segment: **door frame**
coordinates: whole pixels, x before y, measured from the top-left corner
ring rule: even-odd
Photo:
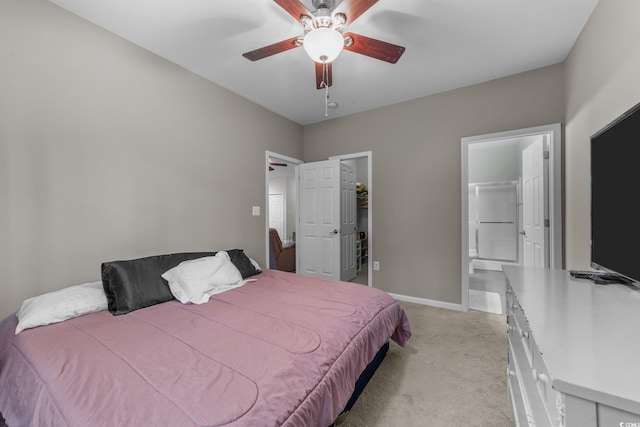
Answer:
[[[372,157],[372,151],[361,152],[328,157],[328,159],[350,160],[362,158],[367,158],[367,170],[368,206],[367,213],[368,227],[367,231],[368,247],[368,286],[373,288],[373,220],[372,213],[373,202]],[[269,182],[268,167],[270,158],[281,159],[291,164],[295,165],[295,179],[299,184],[299,172],[298,166],[305,161],[267,150],[265,153],[265,212],[265,265],[269,266],[269,214],[268,210]],[[299,263],[300,257],[298,244],[296,246],[296,271],[299,271]],[[299,228],[299,209],[296,207],[295,222],[297,229]],[[299,185],[295,185],[296,191],[296,198],[299,202]]]
[[[367,270],[368,286],[373,288],[373,232],[372,234],[373,226],[372,214],[373,208],[372,161],[372,151],[366,151],[364,152],[354,153],[329,157],[329,159],[350,160],[363,158],[367,158],[367,178],[368,202],[367,217],[368,227],[367,231],[368,249],[368,257]]]
[[[269,226],[269,166],[270,158],[275,159],[279,159],[291,164],[294,165],[294,178],[297,183],[299,174],[298,165],[304,163],[302,160],[277,153],[269,151],[265,151],[265,190],[264,188],[265,200],[264,218],[265,224],[264,236],[265,240],[265,266],[269,269],[270,249]],[[296,206],[295,218],[296,230],[299,226],[299,210]],[[299,260],[298,245],[296,245],[296,270],[297,272],[299,267],[298,264]],[[299,200],[298,190],[298,185],[295,184],[296,200]]]
[[[462,278],[461,295],[461,304],[464,311],[469,311],[469,269],[468,182],[468,157],[469,145],[500,140],[544,134],[550,134],[548,180],[549,191],[548,196],[550,225],[549,230],[549,268],[563,268],[563,230],[562,207],[562,146],[561,123],[547,125],[462,138],[461,143],[461,267]]]

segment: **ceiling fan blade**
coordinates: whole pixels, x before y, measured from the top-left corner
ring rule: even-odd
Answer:
[[[313,16],[303,4],[298,0],[273,0],[286,11],[295,19],[298,21],[301,21],[301,16],[306,15],[310,17]]]
[[[346,40],[349,36],[353,42],[352,44],[346,43],[344,49],[394,64],[400,59],[405,50],[404,47],[392,44],[353,33],[348,33],[344,35]]]
[[[324,84],[326,83],[330,88],[332,85],[332,63],[326,63],[326,75],[325,77],[324,73],[324,66],[325,64],[321,63],[315,62],[316,74],[316,81],[317,89],[323,89],[325,88]]]
[[[346,5],[346,13],[347,19],[346,26],[352,23],[360,16],[375,4],[379,0],[343,0],[342,4]]]
[[[252,61],[255,61],[279,53],[298,47],[300,45],[296,43],[299,37],[294,37],[289,39],[288,39],[248,52],[242,54],[244,57]]]

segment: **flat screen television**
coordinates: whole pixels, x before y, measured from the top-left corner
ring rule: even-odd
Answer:
[[[592,136],[590,144],[591,148],[591,267],[610,273],[614,273],[630,280],[638,287],[640,280],[640,211],[637,207],[640,203],[639,191],[635,184],[640,183],[640,102]]]

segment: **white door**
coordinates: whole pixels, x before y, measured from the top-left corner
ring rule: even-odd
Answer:
[[[300,189],[299,211],[300,223],[300,228],[296,243],[299,249],[299,274],[328,278],[335,280],[340,280],[340,178],[340,160],[329,160],[319,162],[307,163],[299,165]]]
[[[341,178],[340,186],[341,197],[340,206],[341,212],[340,216],[341,256],[341,273],[340,280],[349,281],[355,278],[357,274],[356,249],[357,216],[356,201],[356,168],[352,166],[340,163],[340,170]]]
[[[523,151],[522,155],[523,181],[523,229],[521,233],[523,237],[523,266],[543,267],[549,266],[547,249],[548,236],[545,221],[547,212],[546,197],[547,188],[544,152],[548,135],[543,135]]]
[[[283,241],[286,237],[286,231],[284,226],[285,222],[284,195],[283,193],[270,193],[269,196],[269,228],[275,228],[278,232],[278,234]]]
[[[354,167],[341,163],[336,159],[324,161],[300,164],[299,168],[300,186],[300,231],[296,244],[299,250],[299,270],[300,274],[322,277],[337,280],[351,280],[357,275],[356,266],[356,172]]]

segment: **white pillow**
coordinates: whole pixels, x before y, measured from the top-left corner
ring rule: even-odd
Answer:
[[[60,290],[47,293],[25,300],[16,314],[19,321],[15,331],[16,335],[26,329],[59,322],[86,314],[107,309],[107,300],[103,289],[102,282],[93,282],[67,287]]]
[[[185,261],[161,275],[168,282],[171,292],[181,303],[192,303],[199,304],[206,303],[210,296],[244,284],[240,272],[231,261],[227,252],[221,251],[212,256]]]

